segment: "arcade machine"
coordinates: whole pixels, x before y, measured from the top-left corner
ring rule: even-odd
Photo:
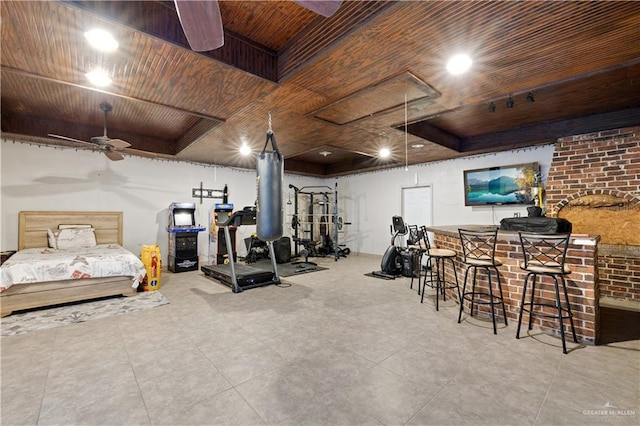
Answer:
[[[169,207],[169,224],[167,228],[169,235],[168,269],[172,272],[182,272],[196,270],[198,269],[198,255],[197,238],[198,232],[204,231],[206,228],[196,226],[195,215],[195,203],[172,203]]]
[[[229,261],[227,264],[221,263],[202,266],[201,271],[207,276],[217,280],[226,285],[232,288],[233,292],[237,293],[247,289],[274,284],[280,284],[280,280],[277,269],[275,252],[273,247],[273,243],[269,240],[268,245],[271,259],[272,271],[267,271],[246,265],[238,264],[232,256],[228,257]],[[254,206],[250,206],[229,215],[220,215],[216,216],[219,221],[216,225],[224,230],[227,253],[233,253],[233,249],[230,228],[245,225],[256,225],[256,210]]]

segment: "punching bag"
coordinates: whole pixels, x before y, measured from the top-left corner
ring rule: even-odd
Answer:
[[[284,159],[278,150],[273,132],[269,129],[264,148],[257,158],[257,171],[256,182],[257,190],[256,213],[257,237],[263,241],[275,241],[279,239],[283,236],[283,216],[282,189],[284,170]],[[265,150],[270,140],[274,150],[270,151]]]

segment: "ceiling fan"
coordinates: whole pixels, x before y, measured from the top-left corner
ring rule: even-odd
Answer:
[[[218,2],[217,0],[174,0],[175,5],[181,25],[192,50],[199,52],[214,50],[223,46],[224,42],[224,32]],[[294,0],[294,2],[322,16],[329,17],[333,15],[341,5],[342,0]]]
[[[90,142],[54,134],[49,134],[50,137],[79,143],[87,146],[87,148],[96,149],[102,152],[111,160],[116,161],[122,160],[125,158],[117,151],[121,151],[131,146],[128,142],[120,139],[112,139],[107,136],[107,114],[112,110],[112,106],[106,102],[100,103],[100,108],[104,113],[104,132],[102,136],[91,137]]]

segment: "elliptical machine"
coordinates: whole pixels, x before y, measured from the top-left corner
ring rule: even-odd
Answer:
[[[381,264],[381,271],[376,271],[372,273],[375,275],[379,275],[386,278],[396,279],[395,277],[402,274],[403,269],[402,248],[398,246],[396,241],[399,236],[405,236],[408,232],[408,228],[405,224],[401,216],[393,216],[392,221],[391,230],[392,236],[390,245],[385,252]]]

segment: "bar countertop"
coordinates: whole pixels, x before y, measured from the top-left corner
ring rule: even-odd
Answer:
[[[427,231],[452,237],[459,237],[458,229],[463,229],[477,231],[481,231],[498,229],[498,239],[510,241],[519,241],[518,231],[507,231],[499,230],[499,226],[495,225],[479,225],[455,225],[433,226],[426,226]],[[576,234],[571,234],[570,244],[579,245],[588,245],[590,246],[597,245],[600,239],[600,235]]]

